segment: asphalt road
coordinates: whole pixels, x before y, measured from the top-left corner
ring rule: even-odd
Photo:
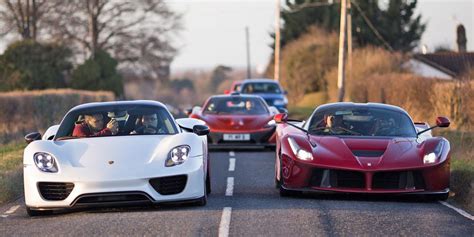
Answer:
[[[90,209],[42,217],[27,217],[22,199],[0,207],[0,236],[131,236],[219,236],[286,236],[391,236],[474,236],[474,222],[437,202],[425,202],[412,198],[392,198],[357,195],[307,195],[291,198],[281,198],[273,183],[274,152],[239,152],[215,152],[211,153],[212,191],[206,207],[182,206],[135,207],[122,208]]]

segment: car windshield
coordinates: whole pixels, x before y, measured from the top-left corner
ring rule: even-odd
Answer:
[[[262,99],[253,97],[242,97],[238,96],[236,97],[230,96],[232,97],[219,97],[211,98],[205,107],[203,112],[209,114],[226,114],[249,115],[253,115],[268,114],[269,112],[267,108]]]
[[[255,93],[274,94],[281,94],[281,91],[279,85],[276,83],[265,82],[263,83],[248,83],[244,84],[242,89],[242,93],[246,93],[248,94]]]
[[[112,136],[154,135],[177,134],[177,129],[168,111],[164,108],[156,106],[135,105],[131,106],[129,105],[125,106],[117,105],[115,106],[100,106],[77,110],[67,114],[60,126],[56,136],[56,140],[93,137]]]
[[[314,135],[333,135],[356,136],[378,136],[401,137],[416,137],[416,131],[413,123],[409,117],[404,113],[387,109],[373,108],[348,107],[330,108],[315,112],[309,124],[308,132]]]

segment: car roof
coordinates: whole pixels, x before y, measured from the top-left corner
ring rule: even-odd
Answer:
[[[344,102],[338,102],[334,103],[330,103],[318,106],[315,110],[329,109],[333,107],[337,107],[341,108],[348,107],[372,108],[386,109],[394,111],[403,113],[408,114],[405,110],[397,106],[387,104],[379,103],[364,103]]]
[[[253,98],[262,99],[261,96],[257,95],[247,94],[222,94],[218,95],[214,95],[210,97],[209,98],[209,99],[216,98],[225,98],[234,97],[249,98]]]
[[[244,83],[272,83],[279,84],[278,82],[272,79],[264,78],[258,78],[256,79],[245,79],[245,80],[241,82]]]
[[[162,103],[157,101],[147,100],[132,100],[128,101],[119,101],[99,102],[94,102],[78,105],[72,108],[69,112],[86,109],[93,108],[101,107],[118,106],[139,106],[137,105],[154,106],[159,107],[167,109],[167,107]]]

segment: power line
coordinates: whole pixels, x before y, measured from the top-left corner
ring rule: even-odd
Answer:
[[[392,52],[395,50],[390,46],[390,45],[383,37],[378,31],[367,16],[366,15],[365,13],[356,2],[357,1],[351,1],[351,2],[357,9],[363,18],[365,22],[373,32],[380,41]]]

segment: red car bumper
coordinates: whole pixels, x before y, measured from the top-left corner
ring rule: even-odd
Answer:
[[[289,158],[283,155],[282,160],[281,178],[283,188],[289,190],[331,192],[358,193],[391,194],[396,193],[404,194],[415,193],[445,193],[449,192],[449,159],[442,163],[434,166],[424,167],[414,167],[407,169],[379,169],[375,170],[351,169],[346,169],[339,167],[328,167],[310,164]]]

